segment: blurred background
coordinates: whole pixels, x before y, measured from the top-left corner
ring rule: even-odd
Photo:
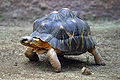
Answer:
[[[32,21],[35,20],[35,19],[45,15],[54,10],[58,10],[64,7],[69,8],[71,9],[79,12],[80,16],[82,19],[93,20],[99,19],[108,20],[115,20],[120,18],[120,4],[119,6],[120,0],[0,0],[0,16],[1,20],[7,19],[6,20],[12,19],[23,20],[28,20]]]

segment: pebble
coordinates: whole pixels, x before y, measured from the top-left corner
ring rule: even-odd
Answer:
[[[20,56],[22,56],[22,54],[17,54]]]
[[[81,69],[82,74],[85,75],[91,75],[92,74],[90,70],[88,68],[84,67]]]
[[[15,62],[14,66],[17,66],[18,64],[19,63]]]

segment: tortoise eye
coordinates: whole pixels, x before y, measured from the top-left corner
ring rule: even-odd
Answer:
[[[27,44],[28,43],[28,39],[21,39],[20,41],[23,45],[23,43]]]
[[[21,39],[21,42],[27,41],[29,39]]]

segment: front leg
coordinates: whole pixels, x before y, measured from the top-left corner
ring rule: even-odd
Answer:
[[[104,67],[105,64],[102,59],[102,57],[100,53],[94,48],[96,47],[94,47],[89,50],[87,51],[90,52],[94,57],[95,61],[97,65],[103,65]]]
[[[27,48],[27,49],[24,54],[25,54],[26,57],[29,58],[30,61],[38,61],[39,59],[38,54],[37,56],[36,52],[32,52],[35,50],[31,48]]]
[[[47,53],[48,59],[50,62],[52,66],[55,70],[56,72],[60,72],[61,70],[61,65],[59,61],[56,53],[54,49],[52,48],[50,49],[49,49]]]

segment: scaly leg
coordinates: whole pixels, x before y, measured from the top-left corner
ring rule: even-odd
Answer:
[[[56,72],[60,72],[61,70],[61,65],[59,61],[56,53],[54,49],[52,48],[50,49],[49,49],[47,53],[48,59],[50,62],[52,66],[55,70]]]
[[[36,54],[37,53],[32,51],[35,50],[31,48],[27,48],[27,49],[24,54],[25,54],[26,57],[29,58],[30,61],[38,61],[39,59],[38,55]]]
[[[105,64],[102,60],[102,56],[101,55],[95,48],[94,46],[93,48],[92,48],[89,50],[87,51],[90,52],[94,57],[95,61],[97,65],[103,65],[104,67]]]

